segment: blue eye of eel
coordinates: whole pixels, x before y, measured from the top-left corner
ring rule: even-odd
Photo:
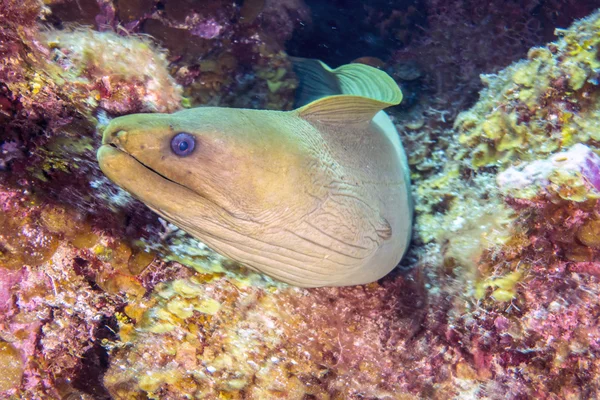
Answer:
[[[172,138],[171,143],[171,148],[174,153],[179,156],[186,156],[192,153],[195,147],[195,137],[187,133],[182,132],[177,134]]]

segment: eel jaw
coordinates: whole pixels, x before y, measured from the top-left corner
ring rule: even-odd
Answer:
[[[113,182],[146,204],[152,209],[173,212],[184,211],[186,203],[202,200],[199,195],[190,189],[161,175],[118,147],[114,142],[105,143],[97,150],[97,156],[100,168],[105,175]]]
[[[178,183],[159,173],[155,170],[143,163],[133,156],[120,148],[119,146],[112,142],[104,144],[100,147],[97,153],[97,158],[98,158],[101,170],[108,176],[110,174],[104,169],[108,170],[110,167],[111,161],[102,161],[106,156],[111,157],[128,157],[135,161],[140,166],[146,169],[161,178],[175,185],[177,185],[187,189],[186,187]],[[103,164],[105,166],[103,169]]]
[[[110,166],[103,168],[103,163],[102,158],[107,157],[120,157],[124,160],[123,156],[127,156],[137,162],[140,166],[145,168],[159,177],[165,180],[188,190],[188,188],[158,172],[154,169],[150,167],[124,149],[128,136],[127,131],[122,129],[114,129],[110,130],[107,128],[103,134],[101,147],[98,149],[97,156],[101,169],[105,175],[109,177],[114,182],[123,187],[119,182],[111,177],[109,172]],[[110,164],[110,162],[106,162],[105,164]]]

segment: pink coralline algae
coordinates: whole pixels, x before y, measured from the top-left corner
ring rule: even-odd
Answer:
[[[223,26],[219,25],[215,20],[209,18],[209,20],[201,22],[194,26],[190,31],[193,35],[200,37],[204,39],[213,39],[217,38],[223,29]]]
[[[105,396],[105,389],[85,374],[100,376],[104,358],[101,340],[114,337],[115,324],[114,315],[127,299],[141,296],[155,284],[150,271],[159,270],[158,276],[168,270],[173,277],[185,277],[187,273],[179,273],[176,266],[166,267],[160,262],[153,266],[154,256],[142,250],[116,241],[109,231],[96,228],[78,212],[50,204],[38,204],[34,198],[22,191],[9,190],[0,184],[0,197],[3,207],[0,211],[0,286],[0,339],[2,358],[6,352],[19,357],[22,378],[0,382],[0,395],[16,398],[59,398],[82,391],[99,396]]]
[[[547,160],[539,160],[509,168],[498,175],[497,180],[500,190],[513,197],[519,198],[536,195],[538,190],[542,189],[560,194],[568,191],[564,186],[570,185],[572,190],[575,186],[585,193],[586,198],[600,196],[600,157],[588,147],[582,144],[576,144],[567,151],[555,154]]]

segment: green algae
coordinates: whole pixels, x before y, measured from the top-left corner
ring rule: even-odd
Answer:
[[[531,49],[526,60],[518,62],[496,75],[483,76],[483,82],[487,86],[481,93],[479,102],[471,109],[460,114],[454,124],[459,133],[458,141],[469,148],[461,157],[469,160],[475,169],[495,165],[503,168],[518,160],[533,160],[575,143],[595,143],[600,135],[600,92],[598,88],[600,31],[600,14],[598,13],[576,23],[568,30],[557,30],[560,39],[544,47]]]

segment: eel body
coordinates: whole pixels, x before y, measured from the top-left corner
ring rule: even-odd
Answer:
[[[400,102],[403,97],[396,83],[384,72],[361,64],[349,64],[333,70],[315,60],[296,59],[296,67],[301,83],[297,101],[308,104],[290,112],[209,107],[201,107],[170,114],[134,114],[113,119],[105,130],[98,156],[100,167],[107,177],[139,199],[161,216],[202,241],[218,252],[249,267],[293,285],[308,287],[357,285],[374,281],[384,276],[399,263],[410,241],[412,220],[412,205],[407,161],[395,127],[382,109]]]

